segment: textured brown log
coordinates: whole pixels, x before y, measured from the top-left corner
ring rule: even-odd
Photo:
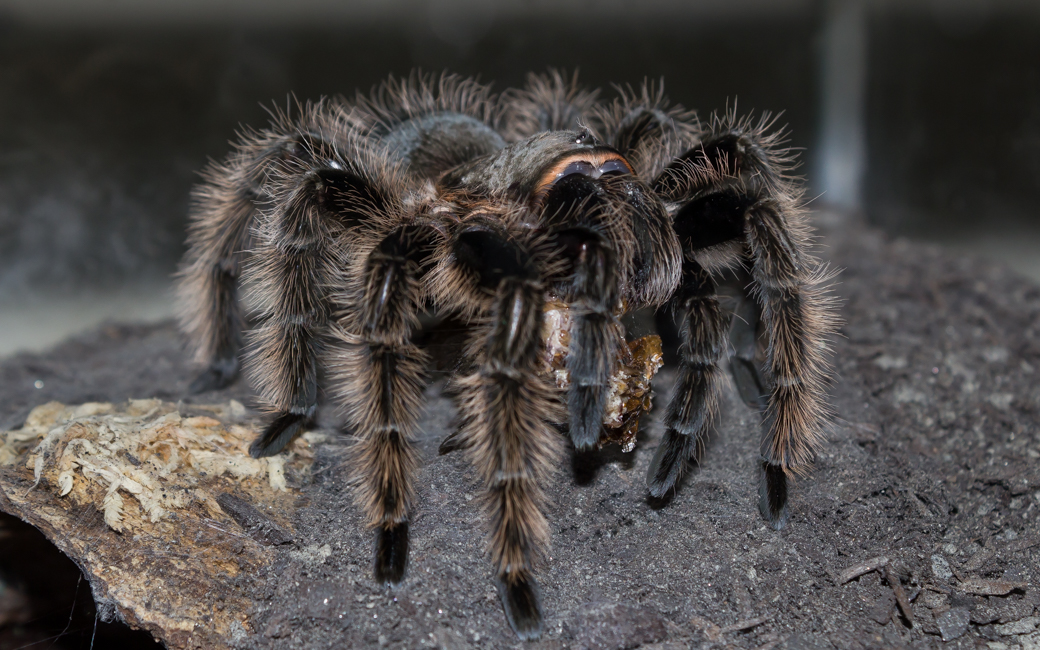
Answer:
[[[154,399],[129,401],[123,404],[91,403],[70,407],[52,401],[33,409],[21,429],[4,433],[0,454],[0,507],[35,526],[82,567],[89,577],[95,597],[112,605],[127,624],[150,631],[170,647],[215,647],[251,632],[247,613],[255,606],[250,591],[241,589],[239,578],[270,564],[275,556],[272,547],[292,542],[288,516],[300,492],[287,484],[305,478],[313,459],[309,436],[296,441],[284,457],[256,460],[245,453],[257,430],[241,423],[246,410],[239,402],[184,407]]]

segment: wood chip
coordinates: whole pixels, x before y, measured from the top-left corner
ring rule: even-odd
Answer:
[[[887,580],[895,595],[897,603],[905,619],[913,626],[913,614],[909,600],[902,586],[898,576],[890,564],[886,566],[885,573]]]
[[[774,615],[770,614],[738,622],[734,624],[725,626],[719,630],[722,634],[747,630],[758,626],[772,619]]]
[[[966,578],[957,585],[957,589],[965,593],[971,594],[991,596],[1001,596],[1006,595],[1016,589],[1024,589],[1028,583],[1024,582],[1017,582],[1002,580],[993,580],[978,578]]]
[[[839,575],[839,584],[844,584],[867,573],[877,570],[888,565],[889,559],[883,556],[879,556],[848,568]]]

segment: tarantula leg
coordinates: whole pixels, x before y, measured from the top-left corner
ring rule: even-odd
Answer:
[[[301,412],[284,411],[277,414],[256,439],[250,444],[249,453],[254,458],[260,458],[273,456],[281,452],[303,429],[310,420],[316,409],[315,404],[308,407],[293,407]]]
[[[380,584],[396,585],[403,581],[407,566],[409,543],[409,525],[407,520],[392,526],[382,526],[378,529],[375,556],[374,579]]]
[[[763,373],[758,356],[759,327],[761,323],[761,309],[753,296],[742,295],[738,300],[730,330],[730,341],[735,352],[730,359],[732,375],[739,393],[746,404],[762,414],[767,409],[770,390],[768,379]],[[742,273],[741,279],[745,278]]]
[[[622,335],[615,312],[618,302],[617,272],[614,253],[600,235],[589,229],[573,228],[555,234],[555,238],[572,261],[573,269],[572,280],[568,289],[572,319],[569,349],[566,360],[570,381],[568,392],[569,431],[571,439],[578,450],[594,449],[600,438],[605,407],[617,361]]]
[[[747,237],[753,260],[752,271],[769,340],[768,365],[772,389],[765,420],[766,433],[761,448],[764,478],[759,509],[776,529],[782,528],[787,520],[786,477],[788,473],[802,471],[812,462],[817,448],[822,444],[824,424],[828,413],[821,396],[825,393],[828,373],[824,336],[834,325],[827,300],[815,286],[820,280],[818,267],[804,252],[803,245],[791,231],[779,203],[773,199],[763,199],[749,209],[747,217]]]
[[[309,160],[309,151],[320,138],[316,135],[301,133],[269,133],[246,139],[224,164],[212,164],[205,172],[206,182],[193,189],[193,206],[188,240],[189,250],[179,271],[178,298],[181,308],[181,325],[194,349],[196,360],[207,364],[207,368],[189,385],[189,392],[193,394],[224,388],[236,379],[239,369],[239,353],[244,320],[238,297],[238,284],[243,254],[251,247],[252,231],[258,208],[267,198],[261,186],[270,170],[290,159]]]
[[[615,225],[606,212],[607,201],[600,186],[590,177],[580,174],[571,174],[555,182],[545,196],[542,208],[552,224],[552,239],[560,256],[569,262],[569,276],[561,287],[571,312],[570,343],[566,359],[569,381],[568,393],[569,435],[576,449],[585,450],[596,447],[601,435],[604,412],[623,337],[615,311],[619,308],[618,266],[617,254],[608,238]]]
[[[207,368],[188,386],[191,394],[221,389],[231,384],[238,375],[243,318],[237,295],[241,252],[249,247],[250,227],[255,214],[254,193],[248,186],[243,187],[233,171],[217,168],[210,171],[210,183],[197,188],[194,194],[195,205],[189,237],[189,254],[180,271],[179,296],[185,308],[182,314],[183,326],[194,346],[196,359],[207,363]]]
[[[760,463],[759,498],[759,508],[761,513],[775,529],[779,530],[785,526],[789,517],[787,505],[788,492],[787,479],[783,467],[763,459]]]
[[[764,412],[760,498],[760,510],[773,527],[779,529],[787,522],[787,477],[806,470],[821,442],[828,411],[823,398],[828,378],[826,336],[835,325],[831,302],[818,287],[826,275],[808,252],[809,232],[799,205],[800,190],[789,175],[794,159],[780,146],[782,133],[767,133],[769,117],[756,124],[729,116],[715,119],[701,143],[675,159],[654,182],[654,189],[672,209],[675,231],[687,252],[712,269],[720,269],[749,258],[754,297],[759,305],[767,347],[764,378],[753,361],[739,359],[752,349],[755,335],[749,325],[744,333],[748,346],[738,345],[737,377],[745,400],[750,401],[755,381],[770,389]]]
[[[464,444],[461,438],[462,429],[457,429],[444,438],[440,444],[438,450],[438,455],[446,455],[464,448]]]
[[[239,365],[237,354],[238,343],[232,345],[221,345],[215,358],[202,373],[201,373],[189,384],[188,393],[193,395],[216,390],[220,390],[232,384],[238,375]]]
[[[277,413],[250,449],[251,456],[260,457],[277,454],[301,431],[316,410],[319,361],[326,347],[333,308],[327,291],[335,282],[350,230],[369,215],[366,211],[382,204],[382,199],[369,183],[345,162],[333,159],[329,165],[302,165],[302,169],[287,170],[284,174],[272,174],[271,180],[278,202],[258,228],[255,263],[247,268],[258,291],[259,325],[252,337],[252,346],[247,357],[261,397]]]
[[[503,605],[510,625],[522,640],[539,638],[543,619],[536,583],[532,574],[534,555],[548,544],[549,530],[540,506],[544,499],[542,484],[546,482],[559,452],[559,438],[549,422],[558,412],[554,389],[540,367],[543,344],[541,334],[545,288],[527,252],[505,236],[483,230],[472,230],[461,233],[456,239],[455,258],[478,273],[482,285],[497,283],[490,319],[476,371],[459,381],[462,429],[461,440],[487,489],[485,504],[491,520],[490,546]]]
[[[508,621],[511,627],[522,641],[536,640],[541,636],[543,625],[543,618],[540,591],[536,581],[529,575],[521,573],[513,573],[504,577],[500,575],[496,578],[495,582]]]
[[[356,304],[350,306],[346,317],[353,332],[341,330],[336,334],[341,344],[333,347],[332,382],[347,411],[348,420],[355,432],[354,454],[358,460],[353,473],[358,486],[356,496],[370,526],[376,529],[374,577],[378,583],[397,584],[403,580],[407,566],[410,510],[414,495],[414,475],[420,462],[414,436],[423,403],[422,393],[425,383],[426,354],[410,340],[418,322],[416,314],[420,293],[419,276],[429,234],[422,225],[405,225],[391,232],[374,247],[365,261]]]
[[[719,305],[714,281],[696,261],[688,260],[684,262],[680,287],[671,302],[671,307],[681,317],[680,334],[683,340],[680,349],[681,360],[676,384],[666,419],[666,432],[650,464],[647,480],[650,493],[654,498],[663,498],[684,472],[688,460],[693,457],[711,425],[718,410],[718,401],[722,380],[720,365],[725,353],[727,320]]]

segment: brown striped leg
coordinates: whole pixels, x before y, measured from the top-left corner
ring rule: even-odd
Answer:
[[[750,258],[752,291],[761,309],[768,351],[764,378],[747,376],[741,390],[747,400],[755,379],[763,379],[770,392],[765,412],[765,436],[762,446],[760,507],[764,517],[777,529],[787,521],[787,473],[805,471],[822,439],[822,431],[828,412],[824,401],[828,376],[825,336],[835,327],[831,303],[817,287],[823,277],[818,263],[808,254],[810,234],[800,202],[802,190],[791,173],[795,158],[783,145],[783,132],[771,130],[768,116],[756,123],[730,115],[712,119],[699,144],[677,158],[654,182],[654,189],[672,209],[674,228],[684,248],[710,269],[724,269],[742,257]],[[744,333],[753,339],[753,330]],[[741,362],[739,345],[737,367]]]
[[[257,244],[253,264],[247,267],[248,281],[254,289],[258,326],[251,334],[251,346],[246,359],[262,402],[276,413],[273,419],[249,449],[254,458],[279,454],[315,413],[320,360],[327,345],[333,308],[328,291],[339,283],[341,264],[356,245],[358,225],[383,208],[388,201],[362,171],[330,150],[314,153],[307,158],[325,161],[315,165],[298,158],[293,167],[271,173],[269,181],[275,207],[264,214],[256,234]]]
[[[558,410],[555,392],[539,366],[543,347],[541,336],[545,287],[526,252],[518,245],[485,232],[472,234],[461,240],[458,248],[466,249],[466,257],[475,267],[493,261],[499,273],[504,265],[509,267],[508,274],[496,283],[495,297],[476,371],[459,381],[459,403],[463,424],[459,438],[487,488],[485,504],[491,520],[490,548],[497,573],[498,588],[509,624],[523,641],[541,636],[543,621],[538,589],[532,573],[535,556],[546,547],[550,531],[540,506],[544,500],[543,488],[560,453],[559,436],[548,422]],[[480,250],[504,251],[494,260],[483,254],[471,254]],[[484,280],[492,275],[476,269]]]
[[[353,332],[340,331],[333,347],[330,378],[339,401],[345,404],[356,442],[353,448],[356,461],[353,472],[357,485],[357,500],[364,510],[368,525],[376,529],[374,578],[378,583],[397,584],[403,580],[407,566],[409,513],[414,496],[414,476],[421,461],[414,442],[418,419],[422,409],[427,355],[410,341],[418,322],[416,314],[420,293],[419,272],[427,241],[422,226],[402,226],[390,233],[373,248],[365,263],[356,304],[350,305]]]
[[[192,383],[188,391],[196,393],[223,388],[237,378],[244,317],[239,303],[238,284],[244,255],[252,246],[252,230],[256,224],[257,210],[270,200],[262,186],[270,170],[290,160],[310,161],[310,153],[320,142],[320,136],[301,133],[283,121],[270,130],[245,136],[224,164],[211,164],[205,173],[205,181],[194,188],[188,240],[189,250],[178,272],[178,296],[181,324],[198,361],[208,366]],[[306,119],[314,117],[314,111],[309,111]]]
[[[828,409],[824,400],[828,383],[827,347],[825,336],[833,329],[834,321],[828,300],[816,286],[820,280],[818,265],[806,254],[804,242],[791,229],[779,202],[766,198],[755,203],[747,212],[747,239],[753,262],[752,271],[769,345],[767,364],[772,388],[765,420],[766,433],[762,443],[762,482],[760,488],[760,510],[775,528],[782,528],[788,519],[786,474],[804,472],[812,462],[818,448],[822,444]]]
[[[713,422],[718,410],[718,400],[723,376],[720,366],[725,354],[727,318],[719,306],[714,282],[708,274],[697,262],[688,260],[684,264],[681,284],[670,305],[681,319],[680,332],[682,343],[680,350],[681,362],[676,383],[666,419],[666,432],[651,462],[648,475],[648,485],[651,496],[662,498],[672,489],[698,448]]]

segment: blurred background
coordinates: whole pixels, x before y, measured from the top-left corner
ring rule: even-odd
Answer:
[[[896,235],[942,243],[955,251],[994,257],[1040,280],[1040,3],[1035,0],[678,0],[670,1],[504,0],[482,3],[459,0],[295,0],[0,0],[0,356],[40,348],[106,319],[157,319],[171,316],[170,277],[182,252],[189,190],[208,158],[223,158],[239,124],[263,125],[265,103],[366,91],[390,74],[404,75],[414,68],[476,75],[501,89],[522,83],[526,72],[555,67],[580,70],[582,80],[592,88],[663,78],[670,98],[706,115],[736,103],[739,112],[782,111],[794,145],[805,149],[801,159],[814,205],[843,208]]]
[[[939,243],[956,253],[996,258],[1040,282],[1040,0],[499,0],[489,3],[462,0],[0,0],[0,357],[43,348],[105,320],[157,320],[173,316],[170,277],[183,250],[189,191],[208,158],[223,158],[239,124],[263,125],[271,102],[284,105],[290,92],[303,99],[366,91],[390,74],[405,75],[415,68],[475,75],[501,89],[522,84],[526,73],[553,67],[576,70],[591,88],[663,78],[670,98],[707,116],[736,103],[739,112],[781,111],[793,145],[804,149],[802,163],[813,205],[844,210],[893,235]],[[100,647],[154,647],[148,637],[114,626],[97,632],[95,610],[77,568],[27,525],[0,516],[0,545],[9,559],[0,574],[0,647],[92,647],[96,631]]]

